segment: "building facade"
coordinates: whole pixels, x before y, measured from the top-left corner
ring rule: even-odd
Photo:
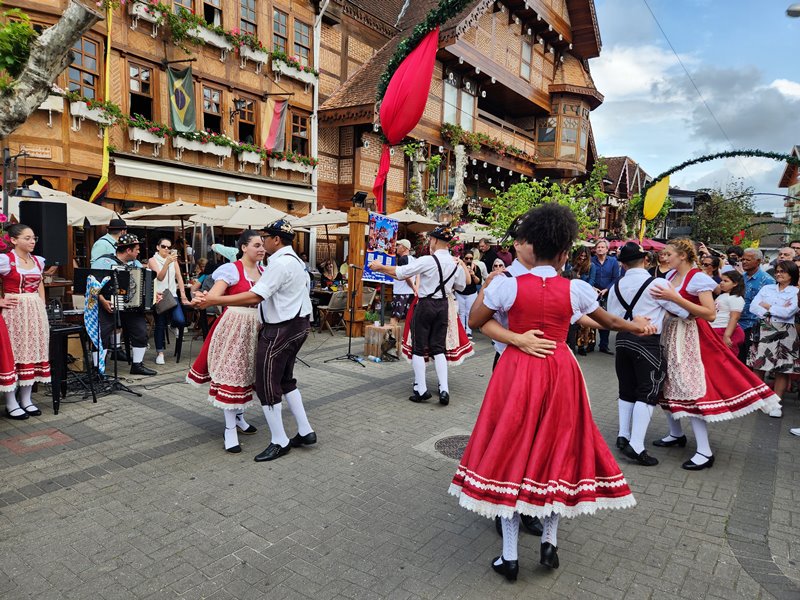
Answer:
[[[786,218],[790,228],[800,225],[800,169],[795,165],[787,164],[778,185],[779,188],[787,188],[786,197],[784,201],[784,205],[786,209]],[[791,155],[800,159],[800,145],[795,145],[792,149]]]
[[[635,232],[626,231],[625,217],[629,202],[636,194],[640,194],[643,188],[652,181],[652,177],[647,174],[636,161],[626,156],[619,157],[603,157],[602,160],[607,167],[607,171],[604,183],[604,190],[607,195],[598,223],[598,233],[599,237],[620,238]]]

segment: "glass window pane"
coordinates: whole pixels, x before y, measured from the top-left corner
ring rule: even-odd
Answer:
[[[150,79],[151,73],[150,69],[145,68],[141,68],[141,70],[140,77],[142,81],[149,81]]]
[[[530,66],[528,63],[522,62],[521,65],[520,70],[520,74],[524,79],[529,80],[531,71]]]
[[[68,75],[69,79],[75,81],[80,80],[80,71],[74,67],[70,67],[68,71]]]
[[[562,143],[573,144],[577,144],[577,129],[567,128],[562,129],[562,134],[561,139]]]
[[[552,126],[548,126],[540,126],[538,130],[538,137],[537,141],[541,143],[551,143],[555,142],[556,134],[556,127]]]
[[[84,53],[92,56],[96,56],[97,52],[97,45],[93,42],[89,40],[84,39]]]
[[[136,79],[131,79],[130,82],[130,90],[133,92],[140,92],[141,90],[140,82]]]
[[[460,126],[467,131],[472,131],[473,127],[474,97],[465,93],[461,93],[461,101]]]
[[[132,78],[138,77],[139,71],[138,67],[130,64],[129,69],[129,76]]]
[[[95,59],[93,58],[85,57],[84,62],[84,67],[89,70],[94,71],[98,70],[97,69],[97,63]]]
[[[443,119],[444,123],[457,123],[458,117],[458,109],[457,105],[458,101],[458,90],[455,86],[445,82],[444,85],[444,96]]]
[[[81,92],[84,97],[88,99],[94,99],[95,97],[95,92],[93,87],[81,87]]]
[[[576,147],[568,145],[561,145],[559,152],[559,158],[568,159],[576,159]]]

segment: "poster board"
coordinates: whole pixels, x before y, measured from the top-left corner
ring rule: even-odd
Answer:
[[[369,262],[378,261],[387,266],[396,266],[396,247],[398,232],[398,221],[380,214],[369,212],[369,226],[367,234],[367,249],[363,274],[363,281],[382,283],[390,283],[394,281],[391,276],[369,270]]]

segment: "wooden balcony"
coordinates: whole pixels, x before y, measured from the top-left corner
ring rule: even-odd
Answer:
[[[474,132],[484,134],[501,141],[506,144],[513,146],[523,151],[532,157],[535,156],[535,145],[533,137],[531,134],[485,111],[478,109],[473,128]]]

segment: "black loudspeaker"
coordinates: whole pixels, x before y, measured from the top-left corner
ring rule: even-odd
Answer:
[[[38,238],[35,248],[34,254],[42,256],[46,259],[46,266],[67,265],[68,257],[67,234],[67,204],[58,203],[23,200],[19,204],[20,222],[30,227]]]

